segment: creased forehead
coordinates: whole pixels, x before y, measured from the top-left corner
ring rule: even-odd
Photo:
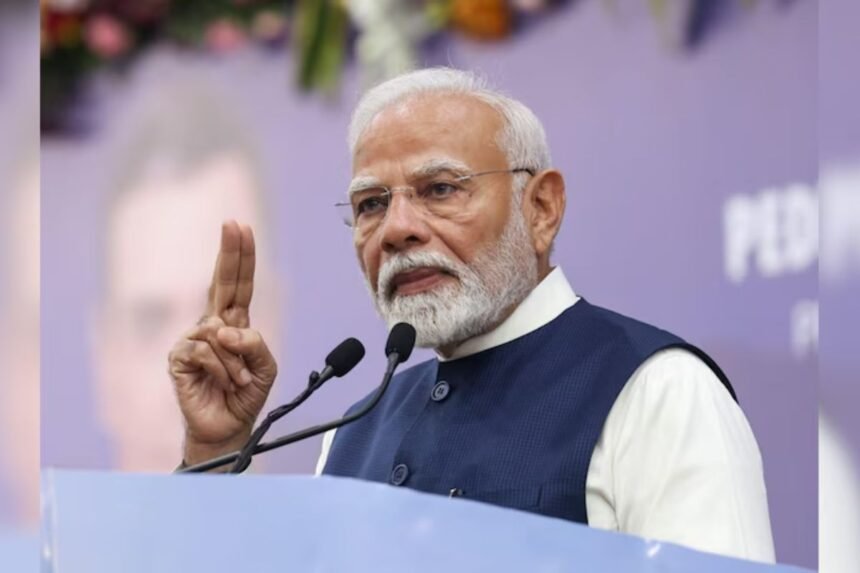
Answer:
[[[487,102],[472,94],[448,92],[425,93],[409,94],[381,109],[369,119],[357,137],[352,150],[354,159],[359,153],[362,147],[369,137],[378,137],[382,134],[398,133],[406,127],[422,124],[447,127],[454,130],[464,130],[489,129],[491,142],[498,144],[498,139],[504,129],[505,120],[500,111]]]
[[[416,178],[422,178],[432,176],[442,172],[453,172],[461,175],[469,172],[470,168],[467,164],[454,158],[441,157],[439,158],[433,158],[425,162],[419,166],[410,173],[411,177]]]

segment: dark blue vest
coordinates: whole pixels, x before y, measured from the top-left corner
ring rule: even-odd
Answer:
[[[592,305],[583,299],[545,326],[511,342],[451,362],[426,361],[397,375],[379,404],[365,418],[338,429],[323,473],[391,483],[430,493],[459,496],[587,524],[585,489],[590,460],[606,419],[620,391],[636,369],[655,352],[672,347],[686,348],[704,360],[735,396],[723,372],[705,354],[670,333]]]

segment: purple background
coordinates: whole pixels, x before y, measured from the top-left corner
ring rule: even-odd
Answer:
[[[860,111],[857,106],[860,96],[860,81],[855,74],[850,73],[849,54],[856,54],[858,49],[857,24],[860,20],[860,3],[844,0],[830,3],[820,14],[819,82],[819,151],[822,168],[860,166]],[[860,285],[860,254],[846,273],[837,280],[822,279],[822,300],[821,319],[824,332],[821,349],[822,360],[820,394],[822,404],[860,461],[860,418],[856,414],[856,407],[860,400],[860,386],[857,381],[860,370],[860,355],[857,351],[857,326],[860,321],[860,301],[857,296]],[[860,220],[856,220],[856,230],[860,235]],[[860,189],[855,189],[856,196],[860,196]],[[855,244],[860,244],[860,239],[855,239]]]
[[[600,304],[671,329],[710,352],[732,378],[763,453],[778,560],[810,567],[816,564],[816,359],[796,360],[790,352],[789,311],[796,299],[817,297],[816,269],[768,281],[755,275],[737,286],[723,275],[722,205],[728,196],[798,182],[814,184],[817,175],[816,70],[817,15],[815,2],[764,2],[748,13],[726,20],[696,52],[672,51],[661,44],[654,21],[643,10],[615,15],[601,2],[576,3],[508,42],[482,46],[458,40],[435,47],[425,62],[481,70],[507,92],[530,106],[546,125],[555,162],[568,181],[568,210],[555,255],[577,292]],[[138,86],[188,65],[206,69],[261,140],[273,204],[275,260],[290,292],[283,298],[284,344],[280,351],[279,397],[294,396],[308,373],[336,342],[347,336],[361,337],[370,355],[346,382],[330,384],[278,429],[303,426],[334,417],[378,382],[385,332],[370,303],[348,237],[330,208],[349,181],[350,161],[344,142],[349,111],[358,86],[351,67],[337,102],[302,96],[285,87],[294,75],[281,57],[247,51],[222,59],[175,59],[168,53],[155,54],[135,70],[128,84],[108,85],[101,92],[101,124],[122,113],[124,97]],[[95,136],[83,143],[47,142],[43,147],[42,234],[42,461],[48,466],[108,468],[113,464],[91,404],[86,321],[98,291],[101,247],[98,242],[108,142]],[[316,439],[272,455],[271,469],[292,472],[312,472],[320,444]]]

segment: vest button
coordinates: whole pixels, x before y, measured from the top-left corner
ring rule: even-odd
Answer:
[[[450,385],[444,380],[437,383],[433,388],[431,393],[431,397],[433,401],[439,402],[444,400],[448,395],[450,391]]]
[[[399,486],[403,484],[408,477],[409,473],[408,467],[404,464],[397,464],[392,471],[391,475],[389,480],[392,485]]]

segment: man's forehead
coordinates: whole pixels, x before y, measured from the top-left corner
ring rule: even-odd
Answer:
[[[411,121],[421,117],[431,118],[435,120],[447,120],[456,121],[465,115],[477,122],[484,121],[492,123],[499,118],[499,113],[493,106],[474,95],[464,93],[446,92],[424,92],[406,96],[387,106],[374,116],[369,125],[400,119]]]
[[[353,172],[355,176],[366,174],[368,170],[388,162],[400,162],[409,159],[410,169],[419,169],[423,163],[435,160],[454,160],[463,163],[474,161],[477,154],[500,153],[497,143],[497,135],[502,123],[499,113],[488,104],[474,97],[463,94],[442,93],[411,96],[384,109],[373,118],[358,140],[353,161]]]

